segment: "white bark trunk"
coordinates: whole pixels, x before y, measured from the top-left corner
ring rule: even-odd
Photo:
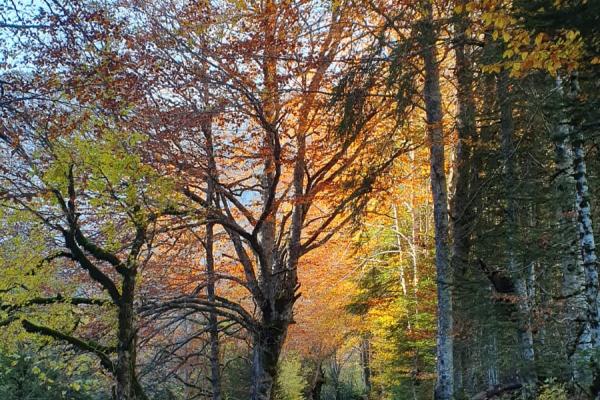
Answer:
[[[400,229],[400,225],[397,207],[394,203],[392,206],[394,221],[394,226],[397,250],[399,255],[399,268],[400,280],[403,296],[406,297],[407,295],[407,284],[405,274],[405,269],[402,260],[402,239]],[[409,330],[410,328],[410,318],[409,320]]]
[[[558,170],[557,182],[562,202],[561,214],[559,220],[561,226],[567,226],[562,231],[572,232],[576,229],[578,236],[578,251],[574,252],[572,248],[565,250],[562,264],[563,270],[563,295],[566,299],[566,316],[573,321],[569,322],[570,331],[568,337],[568,353],[571,362],[573,379],[583,386],[589,386],[594,378],[589,366],[592,350],[598,348],[600,339],[598,286],[599,287],[592,218],[590,207],[586,168],[583,150],[583,137],[570,122],[568,114],[567,99],[575,97],[578,88],[575,75],[570,88],[566,94],[562,79],[557,78],[557,90],[560,97],[561,113],[558,127],[554,137]],[[572,211],[576,211],[576,218],[571,217]],[[564,240],[569,244],[572,238],[568,237]]]

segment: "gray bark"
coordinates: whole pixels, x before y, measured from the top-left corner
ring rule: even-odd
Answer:
[[[557,187],[561,207],[559,220],[563,233],[574,235],[577,230],[578,246],[572,246],[572,237],[566,237],[563,241],[567,243],[562,262],[563,278],[563,295],[566,299],[565,315],[571,321],[568,325],[570,329],[567,335],[568,346],[567,353],[571,362],[572,378],[583,386],[590,386],[593,378],[592,371],[589,367],[593,349],[599,348],[600,340],[600,317],[598,293],[599,285],[591,213],[582,135],[572,124],[568,115],[570,107],[566,105],[577,95],[578,85],[575,74],[566,93],[561,77],[557,78],[557,91],[559,95],[560,117],[557,130],[553,136],[558,170]]]
[[[260,331],[255,334],[254,343],[252,365],[252,400],[271,400],[272,396],[272,391],[277,375],[277,367],[279,358],[285,339],[290,318],[283,315],[278,315],[264,323]],[[288,311],[291,312],[291,306]]]
[[[589,315],[588,320],[590,325],[591,339],[592,346],[597,349],[600,344],[600,331],[598,293],[598,269],[591,209],[589,198],[590,196],[588,184],[585,157],[583,145],[584,141],[582,133],[579,129],[573,128],[570,135],[573,157],[573,165],[574,177],[576,185],[576,206],[579,231],[579,236],[581,256],[586,279],[586,295],[588,303],[588,311]],[[574,77],[574,83],[576,84],[576,78]]]
[[[430,157],[431,185],[434,207],[435,243],[436,253],[435,257],[437,280],[437,358],[436,367],[437,375],[434,398],[438,400],[451,400],[454,392],[453,375],[453,336],[452,293],[452,274],[449,261],[448,230],[448,204],[445,167],[444,142],[443,137],[441,93],[439,79],[439,67],[437,57],[437,33],[433,21],[433,9],[431,1],[424,1],[423,6],[424,15],[420,25],[421,53],[423,58],[425,79],[423,91],[428,125],[427,131],[430,144]]]
[[[568,139],[570,127],[569,122],[563,115],[553,139],[555,143],[555,153],[557,169],[556,188],[559,205],[558,216],[558,228],[561,234],[562,248],[561,246],[562,294],[566,300],[564,313],[569,322],[567,326],[571,328],[567,334],[567,352],[569,357],[574,364],[578,364],[582,355],[592,348],[590,327],[587,321],[587,302],[585,292],[586,279],[578,249],[578,225],[575,210],[575,183],[572,171],[573,155],[568,143]],[[577,366],[573,365],[574,378],[579,375]],[[559,91],[562,92],[561,83],[558,82]]]
[[[211,376],[210,380],[212,396],[212,400],[221,400],[220,352],[218,326],[218,319],[216,311],[213,306],[208,315],[208,326],[210,346],[209,356]],[[213,198],[215,189],[216,169],[214,154],[212,134],[212,117],[208,116],[202,124],[202,130],[205,136],[206,150],[208,162],[208,169],[206,199],[206,203],[211,206],[215,203]],[[214,225],[209,222],[206,226],[205,248],[206,258],[207,300],[211,303],[215,303],[215,296],[214,243]]]
[[[569,137],[573,155],[573,169],[576,186],[576,206],[579,234],[580,249],[584,272],[586,278],[585,291],[587,302],[587,324],[589,328],[589,338],[583,337],[577,341],[582,345],[588,347],[587,341],[591,342],[591,349],[590,353],[591,363],[591,390],[593,397],[600,400],[600,365],[597,358],[597,354],[591,354],[597,351],[600,345],[600,305],[598,295],[599,284],[598,271],[598,265],[596,252],[591,208],[584,149],[584,138],[581,130],[572,124]],[[579,91],[579,85],[577,75],[573,74],[571,78],[571,87],[568,94],[571,101],[575,101]]]

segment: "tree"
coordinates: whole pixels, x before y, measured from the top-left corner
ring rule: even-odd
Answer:
[[[26,332],[47,336],[95,355],[103,368],[115,378],[114,396],[118,399],[147,398],[136,375],[137,327],[135,307],[139,276],[152,253],[152,239],[164,213],[170,210],[168,181],[142,162],[145,136],[132,130],[128,124],[133,95],[120,98],[104,96],[88,86],[78,87],[84,67],[88,79],[110,93],[123,93],[131,78],[127,73],[127,55],[118,54],[114,42],[124,39],[103,9],[84,10],[75,7],[64,10],[68,16],[81,18],[88,23],[80,26],[58,25],[55,38],[46,40],[45,32],[31,49],[40,56],[33,65],[40,74],[36,79],[25,75],[23,81],[34,95],[14,101],[10,106],[17,111],[4,128],[11,139],[2,143],[2,159],[12,161],[2,169],[2,209],[12,218],[10,237],[17,241],[23,239],[19,218],[40,232],[43,246],[21,259],[6,260],[11,268],[21,269],[24,275],[52,266],[59,275],[61,270],[86,273],[88,285],[80,297],[73,288],[66,294],[41,287],[11,286],[5,292],[9,299],[17,301],[6,309]],[[44,307],[55,303],[94,306],[110,304],[114,311],[114,335],[106,344],[91,340],[62,324],[22,312],[33,306]],[[98,47],[83,47],[89,35],[96,35]],[[54,18],[42,12],[40,18]],[[85,58],[90,64],[83,67],[81,63]],[[72,58],[62,59],[67,54]]]
[[[378,178],[410,145],[397,140],[396,115],[383,107],[390,100],[369,95],[373,82],[360,76],[345,76],[338,71],[343,64],[335,59],[343,55],[351,63],[357,52],[343,53],[351,35],[349,20],[353,11],[349,4],[330,8],[324,16],[317,5],[310,5],[303,11],[312,17],[305,21],[291,5],[267,1],[247,15],[234,8],[209,11],[215,14],[225,12],[240,17],[235,23],[195,20],[195,6],[185,4],[177,8],[179,15],[189,15],[188,29],[183,31],[172,21],[152,20],[145,38],[155,41],[161,55],[164,70],[177,73],[181,80],[166,88],[160,80],[152,93],[169,92],[165,97],[157,96],[158,112],[168,120],[182,107],[199,119],[203,118],[193,94],[194,88],[207,79],[218,108],[214,121],[221,129],[213,131],[215,173],[212,177],[206,166],[206,152],[187,149],[184,143],[193,143],[197,131],[191,119],[168,139],[176,144],[174,151],[161,154],[172,158],[155,160],[157,167],[177,174],[180,191],[198,206],[187,212],[189,216],[220,227],[226,234],[244,274],[234,280],[247,289],[257,310],[256,317],[242,306],[233,306],[220,297],[216,302],[240,315],[239,320],[253,335],[253,399],[269,398],[277,372],[277,364],[289,325],[293,320],[293,307],[299,296],[298,264],[301,257],[329,240],[364,207],[366,195],[376,188]],[[195,46],[197,29],[205,33],[207,26],[230,41],[221,47],[217,36],[202,36],[220,45]],[[164,128],[153,126],[157,147],[165,141],[161,133],[173,128],[169,121]],[[307,43],[294,39],[316,26],[314,41]],[[214,183],[215,202],[211,205],[206,202],[207,180]],[[208,72],[196,73],[195,62],[210,66]],[[155,104],[150,104],[146,115],[157,115]],[[374,151],[381,155],[376,161],[369,157]],[[203,305],[209,307],[215,302],[207,301]],[[180,58],[191,62],[179,63]]]

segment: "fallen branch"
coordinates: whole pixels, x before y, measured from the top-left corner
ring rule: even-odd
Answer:
[[[503,394],[509,392],[520,389],[524,386],[520,383],[514,382],[515,383],[510,383],[502,385],[498,385],[491,388],[485,391],[479,393],[470,399],[472,400],[487,400]]]

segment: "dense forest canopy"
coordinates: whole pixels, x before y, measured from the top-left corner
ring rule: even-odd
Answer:
[[[600,2],[592,0],[5,0],[0,5],[0,398],[17,400],[169,400],[532,399],[600,399],[600,306],[597,249],[600,215]]]

